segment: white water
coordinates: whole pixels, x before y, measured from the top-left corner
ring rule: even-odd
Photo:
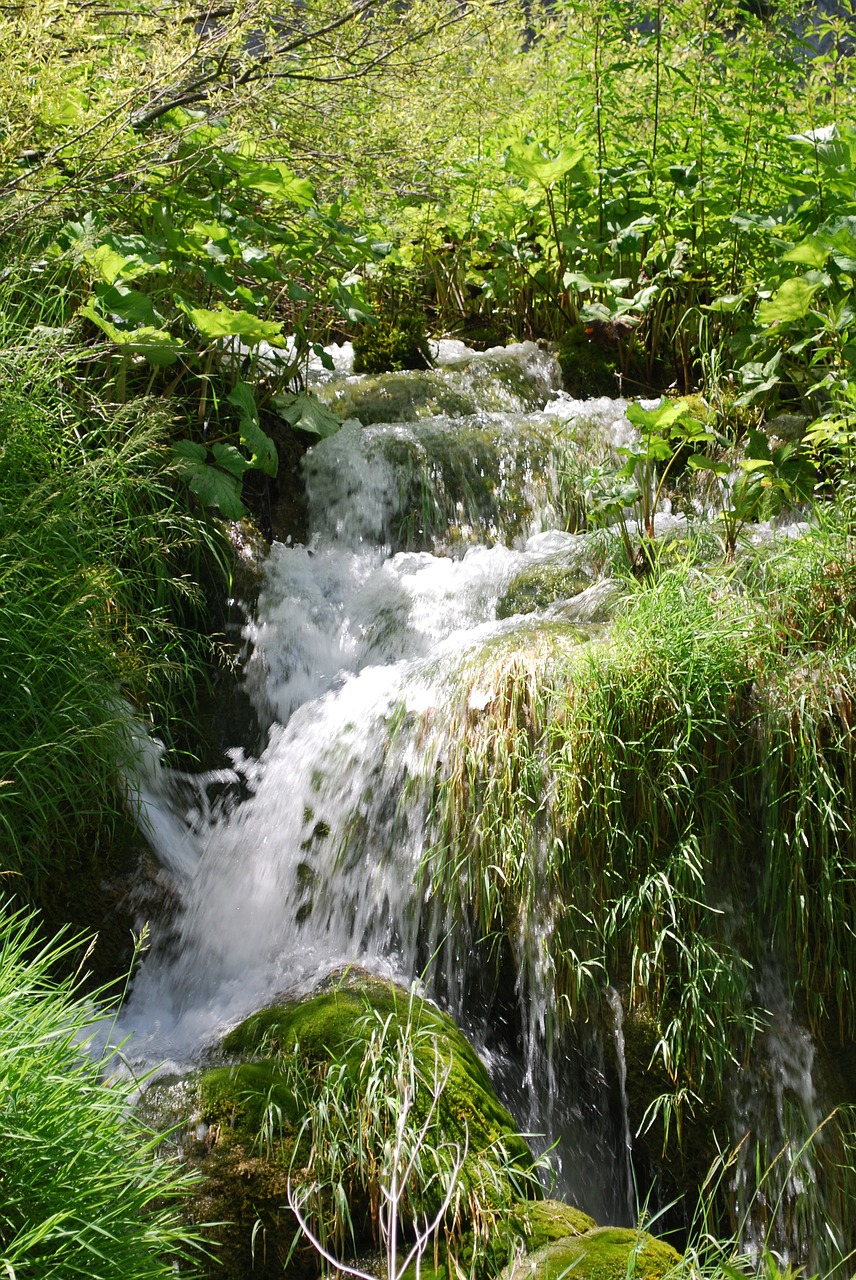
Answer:
[[[141,782],[143,827],[164,865],[172,870],[182,907],[168,945],[156,945],[135,982],[121,1030],[134,1036],[128,1053],[138,1062],[189,1061],[243,1016],[285,990],[302,992],[335,967],[355,963],[409,980],[418,972],[420,940],[447,927],[426,916],[425,894],[417,888],[426,845],[433,764],[443,746],[446,709],[462,696],[455,675],[486,639],[526,624],[525,618],[496,622],[496,600],[519,569],[574,551],[585,566],[587,541],[553,528],[557,514],[540,491],[531,504],[528,535],[507,547],[493,528],[492,545],[470,545],[455,558],[418,550],[392,553],[384,535],[399,492],[399,474],[375,442],[402,436],[400,425],[362,431],[355,423],[313,449],[306,466],[313,538],[308,546],[272,546],[256,616],[247,628],[246,687],[273,729],[258,761],[233,752],[232,767],[195,778],[168,773],[150,756]],[[497,503],[534,481],[510,474],[502,458],[520,413],[486,414],[482,429],[503,473]],[[581,406],[556,397],[550,414],[531,415],[560,446]],[[539,387],[554,380],[547,356],[530,345],[513,354],[515,369],[528,368]],[[446,956],[446,988],[461,990],[469,956]],[[605,449],[623,405],[594,405],[594,419],[605,422]],[[441,431],[454,432],[454,421],[443,421]],[[456,348],[446,358],[467,358]]]
[[[487,1031],[466,999],[474,962],[467,931],[438,916],[420,872],[430,843],[432,781],[441,768],[448,727],[463,698],[476,714],[491,697],[472,672],[489,640],[530,626],[527,618],[496,619],[497,602],[512,578],[524,567],[558,560],[593,580],[589,589],[544,611],[552,618],[580,628],[607,615],[616,598],[616,584],[598,578],[596,541],[562,532],[562,471],[575,449],[602,457],[631,437],[623,402],[604,399],[582,403],[551,394],[542,409],[525,414],[518,407],[471,417],[346,428],[311,451],[305,466],[312,532],[308,546],[272,546],[257,609],[247,627],[246,686],[271,733],[258,760],[233,747],[228,767],[200,776],[170,774],[151,747],[141,754],[141,825],[172,879],[181,910],[142,966],[119,1030],[132,1038],[125,1052],[136,1065],[190,1064],[240,1019],[283,993],[304,993],[331,971],[354,963],[409,983],[439,949],[443,999],[476,1034]],[[535,892],[521,914],[515,949],[517,1016],[522,1043],[517,1061],[497,1048],[492,1066],[520,1125],[560,1143],[553,1160],[563,1190],[603,1221],[633,1221],[635,1201],[621,1003],[611,991],[611,1026],[583,1029],[574,1044],[553,1039],[557,1016],[550,950],[554,905]],[[764,1040],[759,1064],[736,1099],[737,1122],[753,1132],[769,1123],[755,1105],[759,1074],[781,1080],[776,1097],[798,1094],[811,1123],[809,1040],[794,1027]],[[440,464],[463,430],[489,460],[494,483],[486,495],[477,493],[479,476]],[[446,528],[423,526],[401,533],[402,497],[415,471]],[[546,397],[555,380],[545,354],[530,346],[511,357]],[[328,387],[361,388],[349,374],[349,352],[337,351]],[[474,354],[448,343],[438,352],[449,377]],[[811,1169],[796,1158],[787,1202],[794,1200]],[[738,1169],[735,1197],[749,1194],[752,1169]],[[677,517],[659,515],[658,533],[683,528]],[[517,520],[512,533],[502,523],[511,506]],[[477,393],[480,377],[470,371],[468,392]],[[501,354],[483,358],[501,368]]]

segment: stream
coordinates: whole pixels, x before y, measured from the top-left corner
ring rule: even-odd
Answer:
[[[452,341],[436,344],[437,366],[429,372],[360,379],[349,373],[348,348],[335,351],[337,369],[317,375],[317,391],[346,422],[340,432],[312,447],[304,462],[311,534],[305,546],[272,544],[258,602],[244,629],[244,686],[267,733],[258,757],[236,742],[221,769],[182,775],[164,768],[151,744],[140,775],[141,823],[168,877],[177,907],[171,922],[153,922],[153,945],[137,976],[119,1027],[134,1066],[183,1071],[243,1017],[279,996],[309,993],[325,975],[353,964],[407,984],[415,981],[452,1013],[484,1057],[503,1101],[541,1149],[549,1149],[559,1192],[602,1222],[631,1225],[649,1192],[635,1166],[621,997],[609,987],[601,1025],[581,1027],[572,1044],[554,1034],[556,1010],[548,948],[552,903],[534,898],[521,920],[509,982],[486,983],[472,927],[438,907],[431,889],[432,811],[449,741],[463,710],[475,717],[490,699],[490,656],[511,638],[528,645],[537,664],[539,644],[602,644],[619,590],[609,575],[609,549],[603,535],[571,533],[579,473],[631,436],[622,400],[573,401],[564,395],[553,356],[531,343],[480,354]],[[734,1095],[734,1126],[771,1125],[770,1144],[787,1141],[782,1097],[797,1098],[805,1126],[821,1116],[812,1073],[812,1046],[771,976],[769,1006],[779,1010]],[[575,596],[521,614],[511,588],[527,570],[560,562],[578,576]],[[792,1232],[790,1210],[812,1170],[799,1163],[782,1197],[781,1252],[802,1262],[810,1224]],[[751,1170],[739,1165],[733,1195],[751,1197]],[[656,526],[665,537],[683,527],[667,510]]]

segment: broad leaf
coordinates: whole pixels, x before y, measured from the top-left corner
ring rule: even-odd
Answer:
[[[234,445],[222,443],[212,445],[212,454],[217,465],[227,471],[237,479],[240,480],[247,470],[251,469],[253,465]]]
[[[211,341],[220,338],[232,336],[239,337],[250,345],[255,345],[263,341],[269,342],[272,346],[283,347],[288,345],[278,322],[265,321],[250,313],[242,310],[234,311],[223,306],[215,311],[198,308],[186,308],[186,314],[203,337]]]
[[[183,476],[191,491],[197,495],[205,506],[217,507],[225,520],[240,520],[245,514],[245,508],[240,498],[240,483],[233,475],[208,464],[189,465]]]
[[[134,327],[145,325],[155,326],[161,318],[156,312],[150,297],[138,290],[129,289],[120,285],[101,284],[95,284],[94,292],[99,304],[99,310],[114,321]]]
[[[572,171],[581,167],[586,152],[579,148],[563,147],[557,155],[553,157],[546,155],[538,143],[519,141],[511,144],[505,151],[505,168],[508,172],[535,182],[546,189],[551,187],[564,176]]]
[[[765,324],[802,319],[810,310],[812,301],[819,287],[819,283],[811,283],[802,275],[785,281],[770,300],[759,305],[757,315],[760,322]]]
[[[240,439],[251,453],[251,465],[260,471],[272,477],[276,476],[278,469],[278,457],[274,441],[265,433],[259,425],[248,418],[242,418],[239,428]]]
[[[299,178],[285,165],[279,162],[267,164],[247,160],[240,156],[227,154],[222,157],[226,165],[238,175],[240,187],[245,190],[253,190],[281,201],[296,204],[300,207],[307,208],[314,202],[315,194],[311,183],[306,179]]]
[[[314,396],[302,393],[292,396],[278,396],[272,402],[285,420],[294,428],[325,438],[337,432],[343,423]]]
[[[140,355],[153,365],[163,368],[174,363],[182,347],[180,341],[167,332],[148,325],[129,330],[122,330],[100,314],[91,305],[85,305],[79,308],[78,314],[87,318],[99,328],[125,355]]]

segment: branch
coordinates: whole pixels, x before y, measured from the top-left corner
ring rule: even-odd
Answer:
[[[327,1250],[312,1232],[302,1214],[302,1210],[292,1189],[290,1174],[287,1183],[287,1198],[289,1206],[294,1214],[299,1226],[315,1249],[334,1269],[353,1276],[358,1280],[379,1280],[375,1276],[343,1263]]]

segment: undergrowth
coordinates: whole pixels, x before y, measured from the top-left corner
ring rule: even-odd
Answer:
[[[77,369],[56,350],[51,361],[8,349],[0,354],[4,384],[0,396],[0,634],[3,646],[2,683],[4,714],[0,723],[0,830],[7,889],[25,901],[40,902],[69,868],[95,860],[130,803],[123,778],[133,765],[134,716],[169,736],[171,723],[185,706],[193,677],[213,655],[214,646],[205,634],[203,581],[212,570],[225,575],[225,555],[212,528],[191,515],[182,504],[168,463],[169,416],[161,405],[146,401],[116,407],[71,394]]]
[[[460,710],[446,737],[447,762],[434,807],[435,843],[425,865],[448,918],[475,923],[481,938],[506,936],[523,990],[546,993],[554,1036],[570,1033],[575,1022],[600,1019],[606,984],[619,988],[630,1016],[652,1023],[652,1059],[667,1085],[634,1123],[659,1126],[665,1141],[696,1108],[722,1095],[770,1020],[761,976],[770,962],[783,968],[795,999],[819,1039],[847,1044],[856,1033],[854,1008],[856,860],[852,828],[854,655],[850,557],[845,526],[829,524],[728,567],[675,562],[642,580],[628,578],[624,607],[608,637],[587,645],[533,646],[531,630],[504,637],[464,675]],[[542,938],[536,949],[521,945],[525,936]],[[849,1163],[837,1164],[845,1188]]]
[[[80,995],[77,980],[55,981],[57,967],[66,967],[79,940],[67,935],[44,947],[36,942],[33,917],[10,911],[7,900],[0,912],[0,1174],[3,1190],[0,1206],[0,1266],[9,1279],[54,1280],[145,1280],[197,1274],[193,1232],[181,1224],[181,1207],[195,1179],[159,1149],[159,1136],[146,1131],[131,1115],[131,1102],[139,1084],[126,1073],[115,1074],[108,1084],[103,1074],[117,1071],[113,1054],[88,1050],[94,1037],[92,1003]]]

